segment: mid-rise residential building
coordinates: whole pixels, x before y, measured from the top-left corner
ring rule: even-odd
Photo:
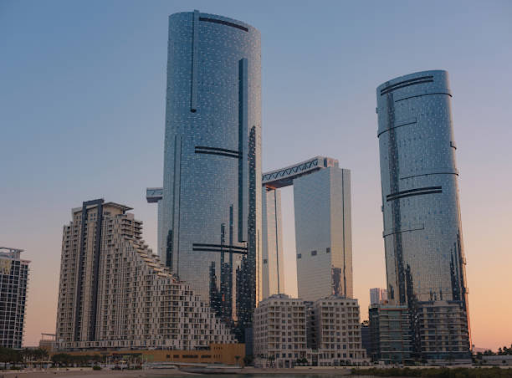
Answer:
[[[418,352],[418,357],[424,360],[447,360],[453,362],[461,360],[468,360],[469,335],[467,325],[467,315],[465,310],[460,301],[428,301],[426,302],[418,302],[413,308],[412,314],[413,318],[413,341],[415,348]]]
[[[371,353],[371,357],[373,361],[382,361],[385,363],[403,363],[412,359],[413,357],[411,326],[409,310],[407,306],[381,305],[374,305],[369,308],[370,345]]]
[[[283,293],[267,298],[261,302],[255,311],[254,330],[254,353],[256,365],[268,367],[292,367],[296,365],[325,366],[359,365],[367,362],[365,352],[361,345],[361,333],[359,319],[359,307],[356,300],[333,296],[312,302],[305,302],[301,299],[291,298]]]
[[[21,348],[23,343],[25,316],[29,267],[30,261],[25,260],[20,257],[22,249],[18,249],[5,247],[0,247],[0,347],[13,348]]]
[[[307,359],[306,311],[304,301],[290,297],[284,294],[277,294],[269,297],[260,302],[254,313],[254,324],[253,333],[254,351],[255,363],[259,366],[286,368],[293,367],[299,361]]]
[[[310,311],[308,317],[308,324],[311,343],[308,347],[319,353],[313,356],[313,364],[315,364],[315,358],[318,366],[337,366],[347,364],[353,365],[360,364],[366,361],[366,355],[365,351],[362,347],[360,321],[359,305],[357,299],[352,299],[334,296],[319,299],[310,304]]]
[[[371,288],[370,291],[370,305],[374,305],[383,304],[388,301],[387,300],[387,290],[380,288]]]
[[[458,302],[463,314],[468,316],[467,285],[459,200],[458,175],[455,158],[457,146],[454,138],[451,108],[451,93],[447,71],[433,70],[410,74],[387,81],[377,88],[378,132],[380,155],[383,218],[388,300],[391,304],[408,306],[411,314],[416,313],[416,302]],[[429,334],[422,333],[418,322],[412,322],[413,334],[421,338]],[[413,344],[415,355],[424,354],[420,346],[428,344],[426,339]],[[464,347],[468,359],[470,356],[470,338]],[[469,334],[469,318],[464,321],[465,334]],[[439,349],[439,356],[444,355],[444,349]],[[435,351],[430,349],[429,354],[433,355]]]
[[[81,208],[72,209],[72,221],[63,230],[61,263],[56,332],[57,349],[64,350],[95,348],[160,348],[186,350],[206,348],[213,343],[234,343],[235,337],[210,308],[208,304],[185,283],[178,280],[142,240],[142,222],[136,220],[132,214],[127,212],[129,207],[100,199],[84,202]]]

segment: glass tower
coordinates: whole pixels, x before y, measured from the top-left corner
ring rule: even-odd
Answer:
[[[440,302],[464,314],[466,320],[460,330],[462,339],[468,339],[456,348],[469,350],[469,327],[467,319],[467,292],[463,246],[457,182],[458,174],[455,159],[456,146],[453,135],[451,112],[451,96],[447,72],[438,70],[414,73],[385,82],[377,88],[378,133],[380,153],[382,196],[388,299],[392,304],[406,305],[417,314],[422,313],[420,307]],[[423,337],[417,334],[417,346]]]
[[[224,17],[195,11],[170,15],[169,24],[166,116],[162,210],[162,258],[169,267],[196,292],[208,301],[218,316],[238,330],[239,340],[243,340],[243,330],[251,323],[252,311],[261,295],[261,289],[257,283],[260,279],[261,239],[261,79],[260,32],[250,25]]]
[[[284,252],[282,234],[281,192],[281,189],[273,189],[264,185],[262,189],[263,190],[262,197],[263,204],[262,208],[263,220],[263,238],[262,261],[262,300],[272,295],[277,294],[284,293]]]
[[[350,170],[338,168],[337,160],[335,165],[298,178],[293,181],[294,198],[298,293],[300,299],[312,301],[333,295],[349,298],[353,298],[351,220]]]

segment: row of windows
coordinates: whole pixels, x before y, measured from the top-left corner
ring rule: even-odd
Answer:
[[[318,250],[314,250],[312,251],[311,252],[311,256],[316,256],[318,254],[317,251]],[[329,247],[327,248],[326,249],[326,253],[330,253],[331,252],[331,248]],[[298,254],[297,255],[297,259],[301,259],[302,258],[302,254],[300,253]]]

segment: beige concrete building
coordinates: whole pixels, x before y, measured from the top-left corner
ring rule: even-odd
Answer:
[[[366,353],[361,344],[361,335],[359,311],[359,306],[357,300],[333,296],[312,302],[305,302],[300,299],[291,298],[283,294],[278,294],[263,300],[255,311],[254,328],[254,352],[256,366],[265,367],[292,367],[296,365],[328,366],[353,365],[360,365],[367,362]]]
[[[318,366],[337,366],[346,364],[357,365],[367,362],[366,351],[362,348],[360,322],[360,316],[359,307],[357,299],[352,299],[334,296],[320,299],[312,303],[309,308],[308,315],[308,323],[309,347],[318,352],[317,356],[312,355],[313,364],[317,360]]]
[[[97,348],[160,348],[182,350],[208,348],[210,344],[234,343],[235,339],[228,328],[222,324],[204,301],[190,289],[188,285],[180,281],[163,265],[142,240],[142,222],[135,220],[133,214],[127,212],[129,207],[100,199],[83,203],[83,207],[72,210],[72,222],[63,229],[61,265],[56,332],[58,350]]]
[[[460,301],[437,300],[439,301],[428,301],[418,302],[413,309],[412,314],[414,318],[413,327],[415,334],[419,336],[414,339],[416,350],[420,354],[421,358],[431,361],[442,360],[448,360],[454,362],[466,362],[471,359],[468,352],[470,349],[470,339],[468,322],[468,316],[464,307]]]
[[[306,314],[304,301],[290,297],[284,294],[277,294],[269,297],[260,302],[254,313],[254,352],[255,362],[257,366],[274,367],[293,367],[298,360],[307,358]]]

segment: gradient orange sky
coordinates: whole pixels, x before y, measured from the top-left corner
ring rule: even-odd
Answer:
[[[144,222],[145,240],[156,248],[156,207],[145,203],[145,187],[162,185],[167,33],[167,16],[171,13],[196,9],[240,19],[258,28],[262,34],[263,170],[275,169],[318,155],[335,157],[343,168],[352,169],[353,261],[355,297],[360,301],[362,317],[366,319],[370,287],[386,287],[385,278],[375,88],[386,80],[417,71],[445,68],[450,74],[462,217],[473,342],[477,347],[494,349],[512,343],[512,249],[509,236],[512,229],[512,21],[512,5],[510,1],[342,2],[260,1],[256,2],[193,0],[139,2],[128,0],[74,2],[55,0],[49,2],[4,0],[0,2],[0,105],[0,136],[2,143],[0,201],[0,245],[25,249],[23,257],[31,261],[26,322],[25,345],[37,345],[41,332],[55,332],[62,226],[71,220],[71,208],[80,206],[83,201],[98,198],[133,206],[136,217]],[[286,264],[286,292],[296,295],[292,189],[283,192],[283,211]]]

